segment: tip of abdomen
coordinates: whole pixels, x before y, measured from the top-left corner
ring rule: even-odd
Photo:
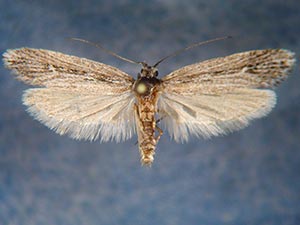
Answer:
[[[141,164],[144,166],[151,166],[154,160],[154,154],[155,154],[154,150],[150,149],[152,150],[145,150],[140,153],[142,153],[141,156]]]

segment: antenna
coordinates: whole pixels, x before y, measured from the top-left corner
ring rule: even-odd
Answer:
[[[124,61],[134,64],[142,64],[143,66],[143,62],[139,62],[132,60],[128,59],[117,54],[105,48],[99,44],[94,43],[80,38],[69,38],[70,40],[77,41],[89,44],[90,45],[94,46],[111,55]]]
[[[231,36],[223,36],[225,37],[220,37],[212,39],[205,41],[200,42],[192,44],[184,48],[178,50],[166,56],[161,59],[155,64],[154,65],[153,67],[157,67],[160,63],[167,59],[171,57],[173,57],[179,54],[192,48],[198,47],[198,46],[214,42],[227,39],[232,38]]]

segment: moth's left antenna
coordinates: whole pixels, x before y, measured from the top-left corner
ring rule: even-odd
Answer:
[[[134,64],[142,64],[142,62],[138,62],[133,60],[128,59],[117,54],[105,48],[99,44],[94,43],[80,38],[68,38],[71,40],[77,41],[89,44],[96,47],[109,54],[124,61]]]
[[[199,42],[188,46],[184,48],[178,50],[166,56],[161,59],[156,63],[155,63],[153,67],[157,67],[160,63],[169,58],[176,56],[181,53],[190,49],[193,48],[206,44],[213,42],[214,42],[227,39],[229,38],[233,38],[230,36],[223,36],[225,37],[220,37],[212,39],[205,41]]]

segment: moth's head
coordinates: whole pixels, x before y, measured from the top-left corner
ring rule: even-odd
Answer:
[[[153,66],[149,66],[149,65],[143,62],[142,65],[143,66],[139,74],[138,73],[138,78],[142,77],[151,78],[156,78],[158,76],[158,72],[157,68]]]

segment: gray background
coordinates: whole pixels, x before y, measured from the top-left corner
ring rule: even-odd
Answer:
[[[13,79],[9,71],[0,65],[0,224],[10,225],[55,224],[63,225],[92,224],[243,224],[300,224],[300,124],[299,115],[300,111],[299,66],[295,68],[292,76],[277,89],[278,104],[268,117],[256,121],[242,131],[209,140],[191,138],[187,144],[177,144],[165,133],[158,145],[156,158],[152,168],[141,168],[135,137],[123,143],[107,143],[75,141],[56,134],[30,117],[21,102],[22,91],[28,87]],[[62,0],[37,1],[0,0],[0,50],[2,54],[8,48],[29,47],[50,49],[93,59],[118,67],[135,77],[141,67],[120,61],[91,46],[66,40],[65,37],[79,37],[99,43],[124,56],[139,61],[145,60],[151,64],[168,53],[192,43],[225,35],[233,35],[233,39],[203,46],[180,55],[161,64],[159,68],[162,76],[182,66],[206,59],[252,49],[271,48],[287,48],[297,53],[300,49],[300,0],[262,0],[242,1],[238,0],[186,1],[179,0],[143,1],[83,1]]]

